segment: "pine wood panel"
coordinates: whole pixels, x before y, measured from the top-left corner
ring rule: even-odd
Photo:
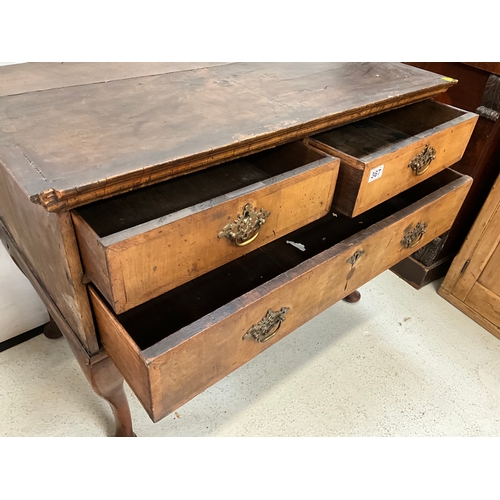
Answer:
[[[121,346],[123,338],[130,346],[130,338],[125,329],[117,324],[113,315],[94,291],[90,296],[100,312],[97,318],[102,339],[111,357],[118,363],[127,363],[126,356],[133,356],[132,364],[142,363],[148,368],[149,378],[135,378],[124,372],[125,377],[133,389],[142,392],[146,383],[151,389],[151,405],[145,407],[153,421],[159,420],[196,395],[237,368],[292,331],[381,272],[407,256],[415,250],[402,247],[401,240],[406,231],[420,221],[428,223],[428,230],[417,246],[422,246],[449,228],[470,186],[470,178],[459,178],[415,203],[307,260],[257,287],[142,351],[127,348],[125,353]],[[275,337],[264,345],[242,338],[248,329],[264,317],[268,309],[278,310],[282,307],[289,307],[290,311]],[[355,263],[348,260],[358,251],[363,253]],[[136,318],[137,324],[141,324],[140,318]]]
[[[500,188],[500,177],[495,183],[478,217],[465,241],[463,246],[453,263],[442,285],[458,299],[463,302],[482,272],[500,241],[500,198],[499,194]]]
[[[495,295],[500,296],[500,245],[498,245],[488,261],[482,272],[478,282],[495,294]]]
[[[341,173],[335,195],[333,205],[340,213],[354,217],[459,161],[463,155],[470,138],[478,117],[473,113],[463,112],[436,102],[430,101],[417,104],[348,126],[318,135],[310,139],[310,143],[330,154],[342,158]],[[436,150],[436,156],[425,173],[417,176],[408,166],[411,160],[423,151],[427,143]],[[371,172],[378,168],[382,168],[380,177],[371,180]],[[353,185],[353,179],[358,179],[358,185]]]
[[[339,160],[326,157],[318,152],[313,158],[322,158],[302,167],[203,203],[107,237],[99,238],[78,214],[73,214],[86,273],[108,300],[117,314],[121,313],[224,264],[324,215],[330,208],[337,176]],[[218,238],[218,234],[227,223],[235,219],[247,203],[258,209],[263,208],[271,212],[255,241],[244,247],[239,247],[225,238]]]
[[[476,310],[470,307],[466,304],[455,297],[449,292],[441,287],[440,287],[438,291],[439,295],[441,296],[451,304],[461,311],[470,318],[488,331],[500,339],[500,326],[489,321],[482,315]]]
[[[442,296],[463,312],[480,324],[500,339],[500,176],[495,183],[489,195],[461,249],[455,258],[438,292]]]
[[[70,208],[222,162],[309,135],[344,123],[433,96],[445,90],[455,82],[423,70],[396,63],[295,63],[277,64],[237,63],[226,65],[33,92],[0,98],[0,127],[2,140],[21,151],[28,160],[12,161],[9,166],[17,182],[31,199],[52,211]]]
[[[465,304],[477,312],[487,320],[495,325],[500,325],[500,296],[496,294],[484,286],[477,282],[473,286],[466,299]]]

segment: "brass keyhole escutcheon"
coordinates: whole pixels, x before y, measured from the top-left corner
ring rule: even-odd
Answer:
[[[362,250],[359,249],[354,252],[354,253],[346,262],[351,264],[351,266],[354,266],[359,259],[365,252]]]
[[[257,237],[260,231],[261,226],[266,222],[266,220],[271,214],[270,212],[262,208],[260,210],[254,209],[250,203],[247,203],[244,207],[241,214],[232,222],[228,223],[218,234],[218,238],[225,237],[231,241],[237,246],[245,246],[253,242]]]
[[[290,308],[286,307],[282,307],[279,311],[268,310],[264,318],[250,328],[243,337],[243,339],[251,339],[259,343],[264,343],[268,341],[273,337],[274,337],[280,328],[283,321]]]
[[[418,222],[414,228],[406,231],[401,241],[401,245],[405,248],[411,249],[418,245],[425,233],[426,233],[427,223]]]
[[[417,176],[424,174],[428,169],[431,163],[436,157],[436,151],[433,147],[428,144],[426,144],[422,152],[418,154],[410,161],[408,165]]]

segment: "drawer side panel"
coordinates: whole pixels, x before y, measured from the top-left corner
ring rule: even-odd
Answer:
[[[72,217],[73,222],[76,232],[79,247],[85,273],[90,277],[97,287],[110,303],[112,303],[112,292],[109,278],[109,274],[105,249],[100,242],[98,237],[95,233],[79,215],[73,212]]]
[[[95,290],[89,285],[89,293],[99,331],[100,339],[103,346],[138,398],[151,417],[151,399],[150,392],[149,371],[142,358],[139,350],[133,341],[128,336],[123,334],[123,328],[106,306]]]

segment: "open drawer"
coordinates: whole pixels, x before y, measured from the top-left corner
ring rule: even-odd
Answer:
[[[98,202],[73,210],[73,218],[86,274],[108,301],[116,313],[123,312],[193,279],[321,217],[330,209],[338,172],[339,160],[298,141],[106,200]]]
[[[430,100],[385,113],[316,135],[310,139],[310,144],[328,153],[341,158],[341,166],[333,204],[334,209],[343,214],[353,217],[398,194],[453,164],[461,159],[478,118],[476,114],[468,112]]]
[[[470,187],[471,179],[451,170],[446,170],[394,198],[356,218],[330,214],[294,232],[116,317],[97,291],[90,286],[91,298],[102,344],[141,402],[153,421],[158,421],[192,398],[337,301],[449,229]],[[303,251],[288,242],[304,245]]]

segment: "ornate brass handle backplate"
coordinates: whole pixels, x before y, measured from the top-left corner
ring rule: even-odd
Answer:
[[[431,163],[436,157],[436,151],[433,147],[428,144],[426,144],[422,152],[418,154],[409,162],[408,167],[410,167],[417,176],[424,174],[428,169]]]
[[[419,243],[426,231],[427,223],[418,222],[414,228],[406,231],[401,241],[401,245],[405,248],[413,248]]]
[[[269,309],[265,317],[247,331],[243,337],[244,340],[248,338],[254,340],[259,343],[263,343],[266,342],[276,335],[282,323],[285,319],[285,317],[290,308],[286,307],[282,307],[279,311],[273,311]]]
[[[247,203],[244,207],[242,212],[235,221],[229,223],[219,232],[218,237],[219,238],[225,237],[239,246],[244,246],[249,244],[257,238],[261,227],[265,223],[266,218],[270,216],[270,212],[262,208],[259,210],[254,209],[250,203]]]

